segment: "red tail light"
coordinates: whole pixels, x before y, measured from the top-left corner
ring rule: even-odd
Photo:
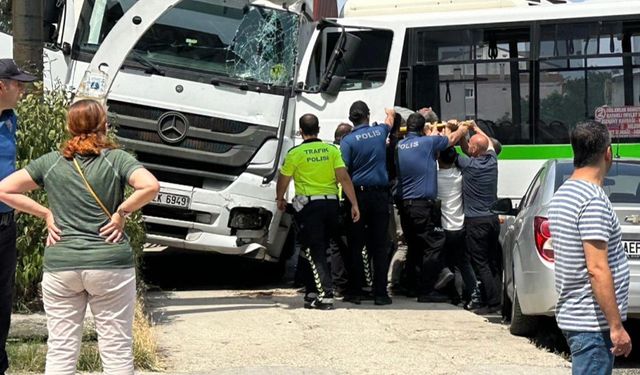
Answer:
[[[554,262],[554,252],[552,246],[551,240],[551,236],[548,219],[544,217],[534,217],[534,232],[535,242],[536,248],[541,257],[545,260],[549,262]]]

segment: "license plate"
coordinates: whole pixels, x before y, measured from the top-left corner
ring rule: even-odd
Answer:
[[[630,259],[640,259],[640,241],[622,241],[622,244],[625,252],[629,258]]]
[[[189,202],[190,198],[187,196],[175,194],[160,192],[156,197],[153,202],[155,204],[168,206],[177,207],[187,208],[189,206]]]

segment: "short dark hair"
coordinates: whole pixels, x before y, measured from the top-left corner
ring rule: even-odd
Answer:
[[[574,156],[574,167],[579,168],[596,165],[601,159],[606,152],[611,143],[610,135],[607,127],[601,123],[594,121],[586,121],[577,124],[571,132],[570,138]]]
[[[299,120],[299,124],[302,134],[309,136],[317,136],[319,132],[319,121],[317,117],[312,114],[304,114]]]
[[[424,114],[425,120],[427,122],[431,124],[431,123],[435,123],[439,122],[439,118],[436,112],[432,110],[431,110]]]
[[[443,163],[448,164],[453,164],[457,158],[458,154],[454,146],[450,146],[450,147],[440,152],[439,156],[439,160]]]
[[[424,129],[426,121],[423,115],[419,113],[416,112],[411,114],[406,121],[407,127],[407,132],[415,132],[422,133]]]
[[[343,137],[351,133],[352,129],[351,125],[347,123],[340,123],[337,127],[334,134],[334,143],[339,143]]]
[[[370,114],[369,108],[365,102],[359,100],[353,103],[352,104],[349,111],[349,120],[355,125],[359,125],[367,121]]]

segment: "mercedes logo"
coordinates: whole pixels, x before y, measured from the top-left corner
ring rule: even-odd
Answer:
[[[179,112],[166,112],[158,120],[158,134],[164,142],[174,144],[180,142],[186,138],[189,126],[187,118]]]

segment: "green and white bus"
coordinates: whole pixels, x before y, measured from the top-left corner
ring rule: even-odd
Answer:
[[[568,137],[570,129],[578,122],[593,118],[598,107],[640,107],[640,1],[603,1],[532,6],[526,1],[457,2],[352,0],[345,4],[344,17],[335,21],[361,41],[336,97],[321,95],[308,105],[306,96],[298,99],[297,114],[314,110],[319,113],[327,138],[340,120],[345,118],[349,104],[357,99],[369,102],[375,119],[382,118],[383,107],[392,105],[409,108],[432,107],[442,119],[473,119],[501,142],[499,196],[518,200],[545,159],[572,156]],[[300,71],[306,87],[313,85],[315,63],[321,72],[323,59],[318,52],[331,51],[336,27],[319,30],[315,48],[304,57]],[[615,144],[614,153],[623,157],[640,157],[640,118],[624,132],[612,131]],[[630,108],[631,117],[636,108]]]

